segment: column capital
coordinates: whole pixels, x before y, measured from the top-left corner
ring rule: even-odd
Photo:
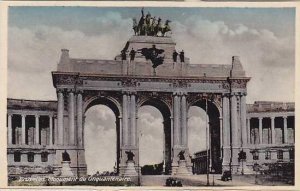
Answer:
[[[128,94],[131,95],[135,95],[136,96],[137,95],[137,91],[129,91]]]
[[[20,114],[23,119],[24,116],[24,118],[28,115],[26,114]]]
[[[240,92],[231,92],[230,95],[230,97],[239,96],[240,96]]]
[[[61,88],[57,88],[56,91],[58,93],[63,93],[61,94],[65,93],[65,89]]]
[[[235,94],[241,97],[246,96],[247,96],[247,93],[245,92],[236,92]]]
[[[38,114],[34,114],[35,118],[39,118],[41,116]]]
[[[289,117],[287,116],[282,116],[283,119],[287,119]]]
[[[84,92],[84,90],[78,89],[77,89],[75,93],[78,94],[83,94]]]
[[[122,91],[122,95],[130,95],[130,91]]]
[[[180,92],[182,96],[187,96],[188,94],[188,92],[184,91],[182,92]]]
[[[270,116],[270,119],[274,120],[275,118],[275,116]]]
[[[261,120],[265,117],[260,116],[256,118],[260,119],[258,120]]]
[[[67,90],[67,94],[68,92],[70,94],[75,92],[75,89],[73,88],[68,88]]]
[[[230,97],[230,93],[222,93],[221,97],[222,95],[222,98],[229,98]]]

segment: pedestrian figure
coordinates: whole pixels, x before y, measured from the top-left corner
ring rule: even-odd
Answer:
[[[184,51],[183,50],[181,51],[179,57],[180,55],[180,60],[183,64],[184,60]]]
[[[133,61],[135,57],[136,51],[135,53],[135,49],[134,51],[132,47],[132,50],[130,52],[130,61]]]
[[[177,58],[178,54],[176,51],[177,50],[174,50],[173,55],[173,62],[177,63],[175,62],[177,62]]]

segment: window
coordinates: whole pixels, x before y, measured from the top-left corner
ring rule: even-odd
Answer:
[[[48,152],[42,152],[41,155],[41,161],[43,162],[47,162],[48,160]]]
[[[27,155],[28,162],[34,162],[34,153],[33,152],[29,152]]]
[[[271,158],[271,152],[270,151],[266,151],[265,154],[265,158],[266,160],[270,160]]]
[[[277,159],[283,159],[283,151],[282,150],[278,150],[277,153]]]
[[[292,150],[289,150],[289,156],[290,160],[293,160],[294,158],[294,149],[290,149]]]
[[[253,160],[259,160],[259,156],[257,151],[254,151],[253,154]]]
[[[20,162],[21,160],[21,154],[18,150],[17,152],[14,152],[14,162]]]

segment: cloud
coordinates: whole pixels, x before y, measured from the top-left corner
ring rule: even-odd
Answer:
[[[201,151],[206,149],[206,124],[205,117],[207,116],[204,110],[198,107],[194,106],[190,108],[188,115],[189,116],[188,123],[188,144],[190,155],[192,155],[196,152]]]
[[[117,141],[116,132],[116,127],[114,119],[115,119],[114,113],[107,107],[102,105],[92,107],[87,111],[86,116],[84,130],[85,136],[84,138],[86,163],[88,168],[88,174],[93,174],[98,171],[100,172],[107,171],[112,171],[116,161],[116,139]]]
[[[231,26],[222,21],[212,21],[205,19],[198,15],[188,17],[182,22],[172,21],[173,37],[177,43],[177,49],[184,49],[187,56],[191,58],[191,63],[202,64],[230,64],[232,55],[239,55],[248,76],[253,78],[249,81],[248,94],[248,102],[250,103],[256,100],[294,101],[294,70],[295,66],[294,57],[294,34],[287,34],[286,36],[280,37],[273,31],[263,28],[253,28],[240,23]],[[8,93],[9,97],[34,99],[56,99],[55,91],[52,84],[50,71],[55,71],[59,57],[61,48],[68,48],[72,57],[107,59],[112,59],[118,54],[129,38],[132,32],[131,25],[131,19],[125,19],[121,17],[119,13],[109,12],[102,17],[97,17],[94,19],[95,31],[88,34],[75,29],[66,30],[54,26],[38,25],[34,27],[28,28],[9,27],[8,72]]]
[[[151,106],[142,106],[139,111],[138,126],[140,130],[140,141],[139,139],[140,147],[140,163],[141,165],[150,164],[157,164],[162,162],[163,158],[163,148],[164,150],[163,142],[164,136],[163,123],[163,119],[161,114],[160,111],[155,108]]]
[[[130,19],[122,19],[118,13],[107,13],[104,17],[96,18],[96,23],[100,24],[101,31],[96,35],[88,35],[78,30],[64,30],[61,28],[52,26],[40,25],[30,28],[9,27],[8,36],[8,96],[15,98],[38,99],[56,99],[56,95],[55,90],[52,84],[52,79],[51,72],[56,70],[61,48],[66,48],[70,50],[70,56],[77,58],[113,59],[120,51],[130,36]]]
[[[295,41],[294,34],[288,34],[282,37],[278,36],[275,32],[262,28],[251,28],[243,24],[237,23],[233,26],[228,25],[222,21],[211,21],[204,19],[200,16],[192,16],[181,23],[177,22],[173,22],[173,36],[177,44],[178,49],[184,49],[187,56],[191,58],[191,63],[198,64],[230,64],[231,60],[231,56],[239,55],[241,58],[242,63],[247,75],[252,78],[249,83],[248,90],[248,104],[257,100],[278,101],[294,101],[294,74],[295,64],[294,53]]]

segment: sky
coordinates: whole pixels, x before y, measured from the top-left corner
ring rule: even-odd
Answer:
[[[291,8],[161,8],[153,7],[144,9],[155,16],[171,20],[172,37],[177,44],[177,50],[184,50],[186,56],[190,58],[191,64],[231,64],[231,56],[239,56],[246,73],[251,79],[248,85],[247,104],[258,100],[263,101],[294,101],[295,55],[295,9]],[[8,98],[14,98],[48,100],[56,100],[56,92],[52,84],[51,70],[55,72],[60,55],[60,49],[65,48],[70,49],[70,56],[76,58],[112,59],[118,54],[129,38],[133,35],[132,24],[132,17],[140,19],[140,8],[114,8],[84,7],[9,7],[8,48]],[[114,115],[110,109],[100,106],[90,109],[86,114],[88,119],[86,123],[87,137],[99,136],[101,138],[85,139],[97,141],[86,144],[102,144],[104,149],[109,140],[114,140]],[[145,141],[144,146],[152,140],[152,145],[161,145],[162,139],[161,116],[160,112],[152,107],[141,108],[139,121],[145,132],[140,140]],[[189,113],[189,131],[202,135],[203,130],[198,126],[205,127],[204,116],[203,112],[195,110]],[[162,146],[156,153],[151,161],[157,163],[161,160]],[[196,142],[203,143],[203,138],[190,136]],[[87,154],[87,159],[92,164],[96,163],[90,154]],[[107,161],[114,153],[110,152],[102,160]],[[199,144],[197,148],[190,149],[195,151],[203,148],[203,144]],[[149,152],[151,148],[146,147],[144,152]],[[154,134],[151,128],[157,128]],[[90,150],[95,151],[94,147],[90,146]],[[112,137],[106,141],[105,137]],[[91,171],[99,168],[95,166]],[[149,163],[145,157],[144,162]],[[93,134],[95,128],[97,133]]]

